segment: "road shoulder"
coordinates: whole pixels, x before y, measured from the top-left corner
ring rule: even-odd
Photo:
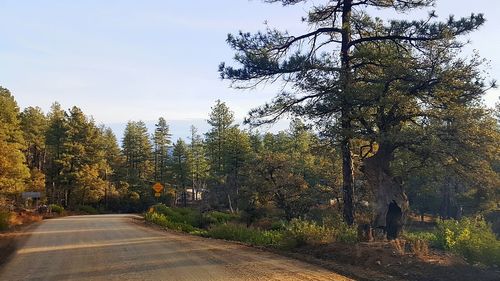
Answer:
[[[355,280],[364,281],[384,280],[403,281],[408,279],[401,279],[374,271],[361,269],[357,267],[336,263],[333,261],[327,261],[297,252],[292,252],[257,246],[237,241],[217,239],[208,237],[202,237],[161,227],[155,224],[147,222],[141,217],[135,217],[131,219],[131,223],[133,223],[140,227],[146,228],[152,230],[162,232],[193,241],[208,241],[222,245],[227,244],[225,245],[238,246],[253,251],[262,251],[278,255],[282,257],[301,262],[313,266],[317,266],[332,272]]]

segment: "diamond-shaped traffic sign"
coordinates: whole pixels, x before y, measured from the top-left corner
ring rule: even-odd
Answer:
[[[158,183],[155,183],[152,187],[152,188],[156,193],[160,193],[164,188],[164,186],[160,183],[156,182]]]

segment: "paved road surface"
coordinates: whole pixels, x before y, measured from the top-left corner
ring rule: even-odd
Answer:
[[[98,216],[78,216],[47,220],[34,229],[24,245],[18,249],[14,256],[0,270],[0,280],[12,281],[17,280],[178,280],[342,280],[350,280],[324,269],[266,252],[227,242],[162,231],[143,226],[126,215],[100,215]]]

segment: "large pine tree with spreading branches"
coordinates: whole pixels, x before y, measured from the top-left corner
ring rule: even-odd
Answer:
[[[269,28],[264,32],[253,34],[241,32],[237,35],[229,35],[227,41],[236,52],[235,59],[239,66],[235,67],[221,63],[219,70],[222,78],[231,80],[236,88],[253,87],[260,83],[282,81],[286,85],[276,96],[273,101],[251,111],[247,122],[254,125],[272,122],[287,114],[295,115],[315,120],[322,132],[333,137],[338,144],[342,153],[344,220],[351,225],[354,221],[354,172],[351,142],[355,136],[356,108],[359,102],[367,102],[363,98],[359,98],[360,92],[356,90],[355,72],[375,64],[370,55],[365,55],[361,50],[369,45],[388,44],[402,52],[408,47],[418,51],[409,53],[415,56],[423,56],[418,50],[426,46],[431,42],[442,42],[441,48],[456,48],[463,44],[456,39],[476,29],[484,23],[484,16],[473,14],[466,18],[455,19],[451,15],[448,20],[443,22],[436,20],[436,14],[431,11],[425,20],[392,20],[385,22],[378,18],[369,15],[375,9],[385,9],[408,13],[413,10],[431,7],[435,1],[431,0],[346,0],[324,1],[320,4],[305,0],[268,0],[269,3],[280,3],[284,6],[304,4],[311,8],[303,20],[311,31],[297,35],[291,35],[287,32]],[[393,198],[386,198],[388,202],[398,202],[403,213],[407,207],[407,197],[402,190],[398,192],[386,192]],[[379,217],[388,211],[389,204],[378,209]],[[385,222],[379,221],[379,227],[385,227]],[[389,187],[381,185],[375,188],[382,189]]]

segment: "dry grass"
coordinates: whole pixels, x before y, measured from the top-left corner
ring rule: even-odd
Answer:
[[[40,215],[35,213],[29,212],[20,212],[18,213],[14,213],[10,216],[9,223],[10,226],[13,227],[21,225],[29,224],[29,223],[41,221],[44,218]]]
[[[406,240],[400,239],[396,239],[391,241],[390,242],[391,245],[398,254],[403,255],[406,253]]]
[[[428,243],[424,240],[418,239],[409,241],[402,239],[398,239],[390,241],[390,244],[397,254],[402,255],[404,255],[408,253],[415,255],[417,257],[421,258],[425,257],[429,255],[429,247]]]
[[[411,244],[411,252],[416,256],[421,258],[425,257],[429,255],[429,247],[427,242],[423,240],[417,239],[419,240],[412,241]]]

